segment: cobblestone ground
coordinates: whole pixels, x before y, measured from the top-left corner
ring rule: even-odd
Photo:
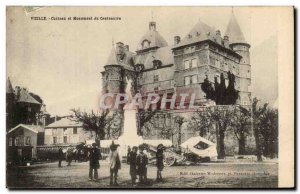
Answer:
[[[155,183],[156,171],[156,166],[148,166],[148,172],[149,184],[145,186],[130,186],[129,168],[127,164],[122,164],[122,168],[119,172],[119,188],[130,188],[134,187],[139,188],[145,187],[152,188],[232,188],[240,187],[249,188],[257,188],[261,187],[266,188],[272,188],[277,187],[278,182],[277,178],[278,170],[278,165],[275,163],[206,163],[196,166],[179,166],[165,167],[163,173],[164,181],[161,183]],[[109,183],[109,174],[108,163],[105,161],[101,161],[101,167],[99,171],[99,181],[88,181],[88,162],[78,163],[72,163],[72,166],[66,166],[65,161],[62,168],[58,168],[56,163],[37,164],[32,166],[27,167],[9,168],[7,171],[7,187],[14,188],[86,188],[110,188]]]

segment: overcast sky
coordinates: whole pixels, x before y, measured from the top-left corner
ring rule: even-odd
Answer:
[[[153,17],[157,24],[157,29],[171,46],[174,35],[186,36],[199,19],[216,29],[220,29],[223,37],[232,11],[232,7],[209,7],[205,8],[197,7],[137,7],[131,8],[113,7],[51,7],[43,8],[33,13],[25,14],[21,7],[7,8],[7,75],[11,80],[13,87],[17,85],[28,88],[32,92],[40,95],[46,104],[49,113],[61,115],[68,114],[71,108],[96,109],[98,96],[101,89],[101,78],[100,74],[106,62],[112,46],[112,39],[116,42],[121,41],[129,45],[131,51],[135,51],[138,43],[148,29],[148,23]],[[251,52],[251,61],[257,63],[252,65],[253,91],[263,91],[260,97],[272,101],[276,100],[278,94],[277,89],[277,60],[271,60],[277,58],[277,8],[264,8],[250,9],[246,7],[241,8],[234,8],[234,12],[246,39],[251,45],[251,50],[255,51],[270,49],[266,57],[260,52]],[[78,16],[107,17],[105,16],[121,17],[122,21],[41,21],[31,20],[31,16],[52,17],[68,17]],[[270,69],[272,75],[266,77],[265,69]],[[271,82],[266,86],[261,85],[266,82]],[[268,97],[262,96],[268,92]]]

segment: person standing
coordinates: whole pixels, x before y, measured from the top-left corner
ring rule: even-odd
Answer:
[[[110,183],[111,187],[112,185],[116,186],[118,185],[117,180],[117,178],[118,170],[121,169],[121,163],[117,148],[118,148],[119,145],[115,144],[114,145],[114,141],[110,147],[110,152],[109,156],[110,162]]]
[[[146,155],[144,154],[143,149],[144,151],[144,147],[145,146],[141,145],[139,147],[139,153],[137,157],[137,169],[139,177],[139,180],[140,184],[145,184],[146,182],[147,181],[145,175],[147,174],[146,170],[147,172],[148,159]]]
[[[61,163],[64,158],[64,154],[62,148],[59,148],[58,153],[58,161],[59,159],[58,167],[61,167]]]
[[[131,163],[130,162],[130,156],[131,150],[130,146],[128,146],[127,153],[127,164]]]
[[[162,180],[162,171],[164,167],[164,163],[163,162],[164,156],[163,151],[164,153],[164,148],[163,144],[159,144],[157,147],[156,158],[157,173],[157,177],[156,181],[159,182],[163,181]]]
[[[71,147],[68,147],[67,149],[66,156],[66,160],[68,163],[67,167],[68,166],[71,166],[72,158],[72,153],[73,155]]]
[[[135,146],[133,146],[132,150],[129,155],[129,161],[130,169],[130,173],[132,185],[134,185],[136,181],[137,175],[137,147]]]
[[[99,149],[97,148],[97,144],[93,142],[92,147],[89,153],[89,180],[95,180],[95,182],[98,178],[98,170],[100,167],[99,159],[101,158],[101,153]]]

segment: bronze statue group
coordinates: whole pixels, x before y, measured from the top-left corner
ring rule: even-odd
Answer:
[[[131,185],[146,185],[149,183],[147,178],[148,160],[149,159],[147,150],[146,146],[143,144],[138,146],[133,146],[132,149],[128,148],[127,159],[127,163],[129,166],[129,174],[131,178]],[[110,152],[108,158],[109,158],[110,176],[110,186],[118,186],[118,172],[121,168],[121,160],[118,151],[118,146],[120,145],[112,143],[110,146]],[[99,159],[101,159],[101,154],[100,149],[97,148],[97,144],[93,143],[91,148],[88,153],[89,163],[89,181],[95,180],[94,181],[98,180],[98,170],[100,167]],[[164,166],[163,160],[165,155],[163,153],[165,148],[162,143],[157,146],[156,159],[157,173],[156,182],[162,182],[162,173]],[[59,148],[58,156],[59,162],[58,166],[61,167],[61,162],[64,157],[63,151]],[[69,166],[72,160],[70,156],[67,155],[71,155],[71,150],[69,154],[67,149],[66,154],[66,160]]]

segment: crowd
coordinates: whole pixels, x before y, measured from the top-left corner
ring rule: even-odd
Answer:
[[[148,163],[149,157],[148,159],[147,149],[144,144],[137,146],[133,146],[132,149],[128,149],[127,159],[127,163],[129,166],[129,173],[131,180],[131,184],[134,185],[138,184],[140,185],[144,185],[148,184],[147,173]],[[118,151],[118,145],[113,142],[110,146],[109,160],[110,172],[110,186],[118,186],[118,172],[121,168],[121,160]],[[88,153],[89,163],[89,181],[95,180],[94,181],[98,180],[98,170],[100,167],[99,159],[101,159],[101,151],[97,148],[97,144],[93,143],[91,148]],[[162,143],[157,146],[156,158],[157,174],[156,181],[158,182],[162,181],[162,173],[164,166],[163,161],[164,157],[163,153],[165,148]],[[69,166],[71,165],[72,157],[72,151],[66,150],[66,160]],[[64,154],[62,149],[59,149],[58,156],[59,161],[58,166],[61,167],[61,162],[64,158]]]

